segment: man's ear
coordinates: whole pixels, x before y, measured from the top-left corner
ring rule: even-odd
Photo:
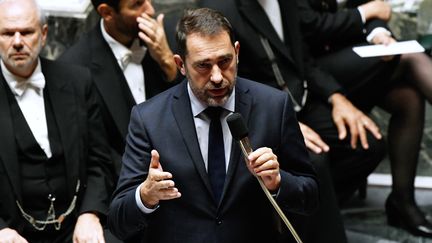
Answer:
[[[102,3],[97,7],[97,11],[99,14],[104,20],[104,21],[108,21],[112,20],[113,16],[113,15],[115,11],[112,7],[104,3]]]
[[[234,44],[236,54],[237,62],[238,64],[239,62],[239,56],[240,48],[240,44],[237,40]]]
[[[175,54],[174,56],[174,60],[177,66],[177,67],[180,71],[182,75],[186,76],[186,71],[184,65],[185,65],[184,62],[180,56],[181,55]]]
[[[47,37],[48,33],[48,25],[46,24],[45,23],[42,27],[42,46],[45,46],[46,44]]]

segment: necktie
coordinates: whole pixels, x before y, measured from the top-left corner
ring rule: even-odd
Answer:
[[[22,96],[22,95],[28,88],[32,88],[39,94],[43,89],[45,85],[45,81],[44,77],[42,73],[40,73],[32,76],[29,78],[30,79],[17,81],[15,79],[12,83],[12,86],[13,90],[18,96]]]
[[[223,108],[219,107],[208,107],[205,111],[206,115],[211,119],[209,130],[208,147],[208,174],[213,192],[216,202],[219,202],[222,193],[225,180],[226,173],[225,164],[225,157],[223,135],[220,118]]]
[[[129,51],[128,53],[125,53],[121,59],[120,61],[122,69],[125,70],[128,64],[130,63],[132,55]]]

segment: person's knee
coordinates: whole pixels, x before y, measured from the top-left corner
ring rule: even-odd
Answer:
[[[368,149],[358,148],[356,152],[361,154],[361,156],[358,156],[364,158],[363,165],[368,172],[369,173],[371,173],[378,165],[384,158],[386,155],[386,143],[384,139],[379,139],[375,138],[372,134],[368,133],[368,141],[369,147]]]

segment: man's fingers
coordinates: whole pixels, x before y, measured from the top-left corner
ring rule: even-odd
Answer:
[[[170,179],[172,178],[172,174],[169,172],[154,171],[150,171],[148,176],[151,181],[153,181],[157,182],[165,180]]]
[[[163,170],[162,169],[162,168],[159,161],[160,157],[158,152],[156,150],[152,150],[151,153],[152,158],[151,156],[150,168],[157,169]]]
[[[350,130],[351,140],[351,146],[354,150],[357,146],[357,143],[359,135],[359,131],[356,122],[349,122],[348,125]]]
[[[380,139],[382,138],[382,136],[377,125],[371,120],[368,121],[363,124],[365,124],[365,128],[371,132],[374,136],[375,138]]]
[[[358,131],[361,144],[364,149],[368,149],[369,148],[367,139],[367,135],[366,132],[367,132],[365,128],[365,124],[363,122],[359,121],[358,124]]]
[[[157,21],[160,26],[163,26],[164,14],[159,14],[157,17]]]
[[[338,131],[339,137],[340,140],[345,139],[346,135],[346,129],[345,124],[342,119],[335,119],[334,122],[336,127]]]
[[[161,189],[160,192],[160,200],[168,200],[177,198],[181,197],[181,194],[178,189],[174,187],[175,188],[169,188]]]
[[[307,148],[317,154],[320,154],[322,151],[322,149],[318,146],[314,144],[314,143],[309,140],[305,139],[305,144]]]

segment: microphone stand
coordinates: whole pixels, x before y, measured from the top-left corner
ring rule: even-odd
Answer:
[[[297,243],[302,243],[301,239],[298,235],[294,228],[277,203],[269,191],[264,184],[264,183],[261,177],[257,176],[256,173],[252,173],[258,181],[263,191],[270,202],[278,214],[289,230],[293,236]],[[244,156],[245,162],[249,163],[248,159],[248,155],[252,152],[250,144],[248,137],[243,137],[245,138],[241,139],[239,143]]]

